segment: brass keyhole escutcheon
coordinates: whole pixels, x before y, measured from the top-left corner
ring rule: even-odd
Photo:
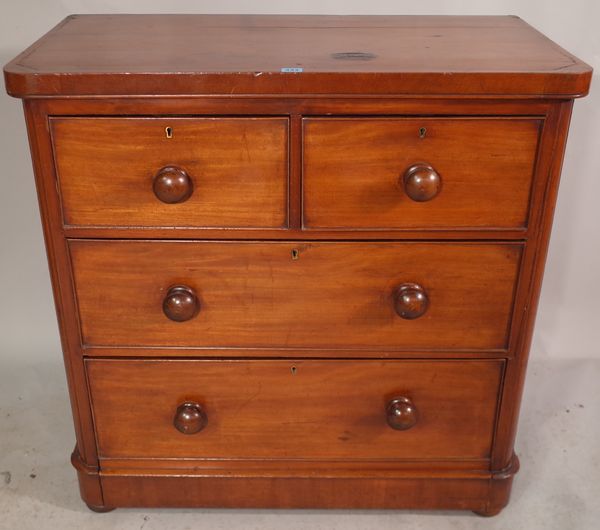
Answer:
[[[165,129],[165,134],[167,139],[171,139],[173,136],[173,131],[172,127],[168,126]]]
[[[296,375],[297,370],[296,366],[292,366],[291,369],[291,373],[292,375]]]
[[[428,130],[424,127],[420,127],[422,128],[419,128],[419,136],[421,139],[425,138],[427,131]]]
[[[298,260],[299,258],[299,250],[297,249],[292,249],[291,254],[292,261],[293,260]]]

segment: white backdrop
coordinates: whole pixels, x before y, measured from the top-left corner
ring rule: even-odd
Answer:
[[[596,0],[433,0],[420,2],[400,0],[317,0],[292,1],[258,0],[253,2],[241,0],[167,0],[21,0],[17,2],[3,0],[0,4],[0,62],[5,63],[67,15],[73,13],[129,13],[144,12],[345,14],[514,14],[521,17],[561,45],[600,71],[600,3]],[[600,202],[600,79],[595,74],[589,97],[576,102],[563,171],[562,181],[532,353],[535,357],[570,358],[600,358]],[[20,102],[3,94],[0,98],[0,158],[2,170],[0,178],[0,346],[0,373],[3,361],[18,357],[31,363],[42,362],[59,362],[59,343],[30,161]]]

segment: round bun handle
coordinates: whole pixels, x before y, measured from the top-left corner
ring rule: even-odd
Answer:
[[[402,181],[404,190],[410,199],[417,202],[425,202],[430,200],[437,196],[441,191],[442,183],[441,177],[431,165],[423,163],[419,163],[411,166],[405,171]]]
[[[164,203],[171,204],[182,203],[189,199],[193,192],[193,181],[184,169],[174,166],[165,166],[158,171],[155,176],[153,182],[153,190],[156,197]]]
[[[389,401],[386,408],[386,417],[388,425],[395,430],[407,430],[415,426],[418,420],[418,413],[416,407],[408,397],[400,396]]]

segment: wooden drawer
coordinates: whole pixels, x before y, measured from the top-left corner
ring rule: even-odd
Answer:
[[[522,245],[517,243],[317,242],[264,242],[118,241],[70,240],[70,246],[83,341],[87,345],[120,346],[251,347],[258,348],[309,347],[405,350],[425,349],[460,350],[469,349],[504,350],[506,345]],[[193,290],[192,295],[179,286]]]
[[[447,118],[367,119],[311,118],[304,120],[304,140],[303,223],[306,228],[347,229],[414,229],[521,228],[527,225],[528,208],[541,120],[525,118]]]
[[[82,226],[153,227],[236,227],[281,228],[287,226],[287,200],[288,120],[284,118],[52,118],[50,121],[65,224]]]
[[[460,458],[481,459],[489,457],[495,420],[498,394],[504,364],[501,360],[478,361],[339,361],[279,360],[275,361],[121,360],[86,360],[100,458],[255,458],[432,459]],[[174,426],[188,430],[185,435]]]

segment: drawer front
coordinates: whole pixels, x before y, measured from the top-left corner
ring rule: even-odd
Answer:
[[[303,190],[304,224],[305,228],[350,229],[413,229],[520,228],[526,226],[529,200],[541,121],[534,119],[421,118],[415,119],[315,119],[304,119],[304,186]]]
[[[404,459],[487,458],[490,452],[503,361],[296,361],[100,360],[86,360],[100,458],[295,458]]]
[[[234,227],[283,228],[287,223],[288,120],[284,118],[52,118],[51,128],[65,224],[81,226],[198,227]]]
[[[505,349],[522,246],[515,243],[465,243],[367,242],[363,243],[293,242],[92,241],[72,240],[70,246],[84,345],[118,346],[254,347],[259,348],[312,347],[404,350],[425,349],[485,349],[498,350]]]

